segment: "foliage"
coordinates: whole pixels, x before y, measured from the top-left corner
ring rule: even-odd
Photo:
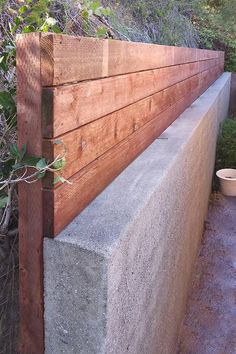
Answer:
[[[183,46],[196,47],[197,45],[198,35],[191,21],[192,13],[198,0],[184,0],[180,1],[176,0],[164,0],[160,2],[153,0],[140,0],[131,2],[127,0],[113,1],[117,12],[119,7],[123,7],[121,23],[127,27],[126,35],[132,40],[146,41],[156,43]]]
[[[228,119],[227,119],[222,123],[218,140],[217,148],[216,161],[216,168],[218,169],[229,168],[235,168],[236,170],[236,119],[230,118]]]
[[[232,168],[236,169],[236,118],[231,117],[227,119],[221,124],[218,138],[216,154],[215,171],[226,168]],[[213,184],[213,189],[218,189],[219,186],[217,178],[214,175]]]
[[[61,0],[53,0],[51,2],[50,9],[53,16],[57,21],[63,33],[104,38],[113,37],[112,30],[109,25],[107,18],[111,15],[111,11],[110,7],[104,5],[98,0],[92,1],[94,0],[69,0],[65,1]]]
[[[236,20],[235,22],[236,14],[236,2],[229,0],[204,0],[201,5],[195,17],[195,25],[199,33],[200,38],[199,45],[201,48],[205,48],[225,51],[226,67],[225,65],[226,70],[231,71],[236,71]]]
[[[117,29],[122,38],[137,41],[153,42],[161,44],[204,48],[225,51],[226,59],[226,70],[231,71],[236,71],[236,1],[228,0],[164,0],[160,1],[152,0],[139,0],[135,1],[123,0],[113,0],[104,2],[111,3],[115,14],[110,17],[111,24]]]
[[[6,234],[9,230],[9,226],[12,210],[11,206],[13,193],[15,187],[17,183],[21,181],[27,183],[33,183],[39,179],[45,176],[46,171],[54,172],[60,171],[64,167],[65,163],[65,159],[62,157],[58,157],[57,159],[50,163],[45,160],[45,158],[29,156],[26,152],[26,144],[20,150],[16,144],[11,144],[9,154],[7,159],[1,161],[0,182],[0,209],[5,209],[0,214],[0,234]],[[56,181],[62,181],[62,177],[58,176]],[[29,174],[29,169],[31,171]]]
[[[105,16],[105,17],[110,16],[111,12],[110,8],[108,7],[103,7],[99,1],[84,0],[82,1],[81,1],[79,14],[80,14],[84,22],[84,29],[88,31],[92,27],[90,26],[91,22],[91,17],[94,16],[102,17]],[[108,30],[106,26],[102,25],[96,29],[96,35],[103,38],[107,36],[108,34]]]
[[[46,32],[50,31],[60,33],[65,23],[61,22],[55,18],[59,10],[65,13],[70,10],[69,4],[61,3],[49,0],[24,0],[16,2],[1,1],[2,15],[0,25],[1,33],[6,34],[2,42],[0,53],[0,70],[2,79],[0,82],[0,120],[1,125],[0,142],[1,155],[0,162],[0,201],[1,209],[5,208],[6,210],[0,213],[0,233],[7,233],[10,220],[9,215],[13,211],[10,207],[12,192],[12,188],[20,181],[30,183],[44,176],[46,171],[58,172],[64,165],[64,160],[65,156],[58,156],[55,161],[51,162],[47,161],[43,158],[34,158],[26,155],[26,146],[21,150],[17,150],[16,139],[16,98],[15,71],[16,57],[15,36],[17,33],[42,32]],[[83,0],[78,3],[78,15],[81,21],[83,30],[100,37],[106,37],[108,31],[106,26],[102,25],[96,25],[96,30],[94,34],[91,26],[91,19],[94,17],[103,18],[111,13],[109,7],[103,7],[99,1]],[[58,174],[54,183],[62,182],[63,183],[67,181]],[[30,168],[34,170],[29,176],[27,172]]]
[[[40,0],[34,3],[30,0],[25,0],[21,6],[16,6],[15,9],[11,8],[6,9],[6,13],[11,14],[10,21],[1,22],[2,29],[6,34],[2,43],[0,53],[1,53],[0,62],[0,71],[3,79],[1,83],[5,90],[0,91],[0,114],[2,114],[7,124],[7,128],[13,127],[16,123],[16,105],[15,68],[16,55],[15,40],[15,34],[20,32],[25,33],[38,31],[45,32],[49,31],[50,29],[55,32],[60,32],[60,30],[56,24],[56,20],[49,16],[49,10],[48,8],[49,0]],[[5,7],[8,5],[6,2]]]
[[[1,124],[0,141],[0,148],[1,152],[0,163],[0,234],[8,234],[13,210],[12,206],[14,193],[14,189],[19,181],[23,181],[26,183],[31,183],[44,176],[46,171],[56,172],[63,167],[64,156],[59,157],[53,162],[46,161],[45,158],[28,156],[26,152],[26,145],[19,149],[16,143],[16,95],[15,72],[16,57],[15,34],[19,32],[27,33],[37,31],[45,32],[50,30],[59,32],[60,30],[56,23],[57,21],[49,15],[49,0],[40,0],[33,2],[30,0],[26,0],[20,6],[16,6],[15,9],[9,8],[7,10],[11,15],[11,21],[8,21],[6,29],[7,33],[1,47],[0,70],[2,77],[1,85],[4,89],[0,91],[0,120]]]

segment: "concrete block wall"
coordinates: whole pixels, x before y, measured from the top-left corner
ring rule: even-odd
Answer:
[[[185,309],[188,291],[193,265],[198,249],[207,210],[214,164],[217,133],[220,121],[224,119],[228,112],[230,88],[230,73],[225,73],[198,99],[141,155],[67,227],[54,240],[46,238],[44,243],[45,299],[45,354],[73,354],[174,354]]]

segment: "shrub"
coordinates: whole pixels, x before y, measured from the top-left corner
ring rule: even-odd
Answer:
[[[216,167],[217,169],[228,168],[235,168],[236,170],[236,119],[230,118],[231,119],[227,119],[222,123],[218,140],[216,158]]]
[[[232,118],[227,119],[221,124],[218,138],[216,154],[215,171],[226,168],[232,168],[236,169],[236,119],[231,117]],[[218,181],[216,177],[214,177],[213,182],[213,190],[217,190],[219,186]]]
[[[195,22],[195,26],[197,29],[200,37],[199,44],[200,48],[205,48],[217,50],[221,50],[225,51],[225,69],[228,71],[236,71],[236,24],[235,20],[236,12],[236,2],[229,0],[204,0],[198,10],[196,14]]]

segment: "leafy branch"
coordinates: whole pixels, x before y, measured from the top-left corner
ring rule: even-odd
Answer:
[[[17,145],[13,144],[10,149],[10,154],[7,160],[1,162],[0,183],[0,209],[2,209],[0,215],[0,234],[6,234],[8,229],[12,210],[11,206],[12,202],[12,196],[17,184],[21,182],[29,184],[33,183],[44,177],[47,172],[51,172],[57,175],[55,179],[54,183],[61,182],[69,182],[59,175],[58,172],[65,166],[66,160],[65,158],[66,150],[63,156],[58,155],[51,163],[44,158],[40,158],[30,156],[26,154],[26,144],[20,150]]]
[[[57,156],[55,160],[51,162],[42,157],[34,157],[27,154],[25,144],[20,150],[16,143],[17,138],[16,125],[16,67],[16,53],[15,36],[17,33],[40,32],[46,32],[50,30],[54,32],[60,32],[60,28],[57,25],[57,21],[49,15],[49,0],[39,0],[37,1],[29,0],[18,2],[13,9],[11,7],[5,11],[9,14],[10,21],[6,21],[6,26],[2,27],[5,34],[0,51],[0,67],[1,79],[0,86],[2,89],[0,92],[0,148],[1,152],[0,163],[0,234],[8,234],[11,230],[11,220],[14,210],[17,210],[17,192],[16,187],[19,182],[30,183],[34,183],[39,179],[44,177],[46,172],[52,172],[56,174],[56,181],[66,182],[58,173],[65,166],[65,152],[63,156]]]

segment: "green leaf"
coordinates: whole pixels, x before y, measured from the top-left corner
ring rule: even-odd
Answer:
[[[15,23],[17,27],[16,28],[20,25],[23,19],[21,18],[23,17],[18,16],[16,18],[15,16],[14,23]]]
[[[55,25],[51,27],[51,30],[55,33],[61,33],[61,30],[59,26]]]
[[[38,22],[39,18],[37,14],[31,13],[30,15],[26,17],[24,21],[29,25],[31,25],[35,27],[35,26]]]
[[[24,157],[22,162],[26,165],[34,167],[36,167],[37,163],[42,159],[40,158],[31,156],[28,155],[24,156]]]
[[[20,162],[15,164],[12,166],[13,171],[14,170],[18,170],[23,168],[24,166],[24,164]]]
[[[0,105],[2,108],[3,109],[9,113],[7,114],[14,114],[12,113],[16,112],[16,105],[14,100],[12,96],[9,92],[5,91],[1,91],[0,94]]]
[[[106,9],[105,7],[102,11],[103,16],[106,16],[107,17],[111,15],[111,10],[108,6]]]
[[[12,157],[15,159],[20,159],[21,154],[19,149],[17,145],[18,144],[12,144],[10,148],[10,152]]]
[[[57,176],[58,177],[54,178],[54,183],[53,181],[54,185],[60,182],[61,183],[67,183],[71,185],[72,183],[64,178],[65,177]]]
[[[24,27],[22,31],[24,33],[29,33],[37,31],[36,30],[36,28],[32,25],[28,25]]]
[[[91,3],[90,7],[93,11],[94,12],[101,6],[100,1],[95,1]]]
[[[81,14],[83,18],[83,19],[88,20],[89,18],[93,13],[93,11],[91,10],[83,9],[81,13]]]
[[[97,31],[97,36],[101,38],[102,38],[106,37],[107,33],[107,28],[103,26],[102,26],[98,28]]]
[[[47,168],[47,163],[45,159],[46,158],[42,158],[37,162],[36,167],[37,169],[42,170],[40,169],[45,169],[46,166]]]
[[[25,143],[20,151],[20,159],[21,161],[24,157],[26,153],[26,145]]]
[[[17,145],[18,144],[12,144],[12,146],[10,148],[10,152],[12,157],[17,160],[21,162],[24,156],[25,156],[26,150],[26,145],[24,144],[22,148],[23,149],[19,149]]]
[[[53,164],[53,168],[57,170],[61,170],[66,164],[66,159],[64,158],[62,158],[60,159]]]
[[[24,14],[28,9],[28,7],[29,6],[25,5],[21,7],[18,12],[19,12],[20,15]]]
[[[45,23],[40,27],[40,31],[43,32],[48,32],[49,30],[49,26]]]
[[[0,209],[4,208],[7,204],[8,202],[8,196],[4,196],[6,197],[0,197]]]
[[[37,174],[38,179],[42,179],[45,175],[46,172],[44,171],[42,171]]]
[[[58,145],[62,144],[62,141],[58,139],[59,140],[55,140],[53,143],[53,144]]]

